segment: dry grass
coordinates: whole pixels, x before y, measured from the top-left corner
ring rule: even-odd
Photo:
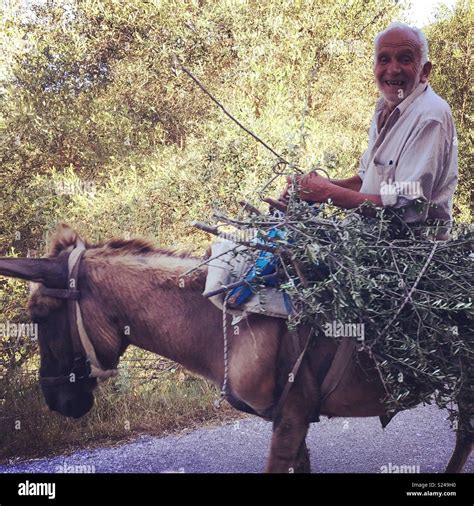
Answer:
[[[118,379],[102,385],[96,393],[94,409],[79,420],[67,419],[48,410],[41,393],[37,380],[31,376],[20,375],[10,381],[0,415],[0,461],[47,456],[68,453],[83,447],[103,446],[132,439],[139,434],[165,435],[186,428],[238,418],[243,416],[224,402],[218,410],[214,406],[214,401],[219,398],[216,388],[200,378],[186,373],[178,367],[172,370],[160,372],[159,379],[143,381],[130,380],[125,371]]]

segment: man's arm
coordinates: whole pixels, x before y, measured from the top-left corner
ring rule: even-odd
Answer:
[[[330,179],[330,182],[342,188],[344,188],[358,192],[360,189],[362,185],[362,181],[359,175],[356,174],[356,175],[349,178],[343,179]]]
[[[347,189],[358,193],[362,185],[362,181],[358,174],[349,178],[343,179],[329,179],[329,182],[338,187]],[[288,199],[288,191],[290,183],[288,181],[286,188],[280,196],[278,200],[284,203],[286,203]],[[308,198],[307,201],[312,199]],[[301,185],[301,178],[300,183]]]
[[[350,188],[342,187],[327,179],[313,172],[302,176],[295,176],[296,180],[300,187],[300,197],[304,200],[315,202],[327,202],[330,198],[336,206],[347,209],[355,208],[367,201],[373,202],[377,206],[383,207],[382,201],[380,195],[365,194]],[[350,186],[360,188],[361,182],[359,176],[355,176],[343,181]],[[359,180],[360,184],[356,181]]]
[[[360,206],[363,202],[368,201],[373,202],[377,207],[382,207],[382,201],[380,195],[368,194],[360,193],[359,191],[340,187],[333,184],[330,193],[329,197],[336,206],[347,209],[351,209]]]

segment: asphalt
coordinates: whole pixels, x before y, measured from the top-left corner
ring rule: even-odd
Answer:
[[[134,441],[114,447],[81,450],[67,456],[30,460],[0,466],[0,473],[56,473],[60,472],[123,473],[258,473],[263,471],[270,446],[271,424],[256,418],[251,417],[220,426],[206,427],[172,436],[161,437],[141,436]],[[428,473],[442,473],[454,448],[455,436],[447,419],[447,413],[434,406],[421,406],[398,414],[383,431],[378,418],[342,418],[332,419],[322,418],[321,422],[312,424],[307,439],[313,473],[373,473],[405,471]],[[474,460],[471,456],[464,469],[465,473],[474,473]]]

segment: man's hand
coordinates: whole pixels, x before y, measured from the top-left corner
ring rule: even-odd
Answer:
[[[287,177],[287,185],[277,200],[287,205],[288,201],[290,188],[296,183],[299,189],[299,195],[302,200],[313,202],[322,202],[327,200],[328,196],[328,190],[331,184],[329,180],[320,176],[314,172],[303,175],[295,175]],[[326,200],[319,200],[317,196],[322,194],[326,195]]]
[[[287,176],[287,184],[284,190],[276,201],[273,199],[268,198],[264,200],[272,206],[280,210],[285,210],[288,204],[290,188],[296,183],[299,188],[299,197],[306,201],[313,203],[326,202],[329,197],[328,192],[332,183],[328,180],[318,175],[314,172],[304,175]],[[321,197],[317,197],[317,195],[321,195]]]
[[[288,183],[295,182],[299,187],[299,192],[300,198],[306,201],[321,203],[326,202],[331,198],[334,186],[328,179],[321,176],[315,172],[311,172],[304,175],[297,175],[288,177]]]

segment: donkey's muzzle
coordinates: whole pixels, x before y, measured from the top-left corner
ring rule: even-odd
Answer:
[[[63,403],[62,408],[59,412],[65,416],[75,418],[80,418],[91,410],[94,402],[94,396],[90,393],[85,393],[79,397],[67,401]]]
[[[64,416],[74,418],[76,419],[81,417],[88,413],[93,406],[94,400],[93,394],[89,392],[85,392],[75,395],[59,392],[55,397],[49,396],[46,400],[48,406],[50,410],[55,411]]]

